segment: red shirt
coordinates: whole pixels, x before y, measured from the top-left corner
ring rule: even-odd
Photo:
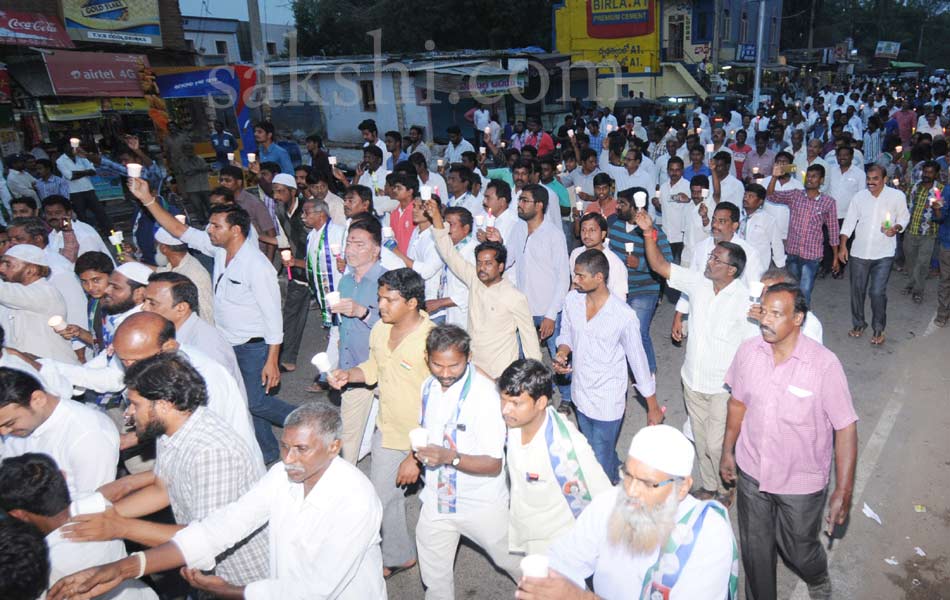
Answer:
[[[412,232],[415,226],[412,219],[413,205],[410,202],[404,210],[398,206],[390,212],[390,226],[393,230],[394,238],[398,248],[404,254],[408,252],[408,248]]]
[[[606,202],[606,206],[602,207],[599,201],[590,203],[585,210],[585,214],[596,213],[601,214],[604,218],[608,218],[611,216],[616,214],[617,206],[617,201],[613,198],[608,198]]]
[[[534,146],[537,150],[537,156],[540,158],[545,156],[554,152],[555,148],[554,142],[551,136],[543,131],[541,131],[537,134],[528,134],[524,140],[523,145],[527,145]]]

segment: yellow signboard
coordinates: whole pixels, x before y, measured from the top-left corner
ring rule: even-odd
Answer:
[[[573,62],[586,61],[597,64],[607,69],[621,69],[628,73],[657,73],[659,69],[659,8],[657,0],[564,0],[563,5],[555,10],[556,49],[559,53],[573,54]]]
[[[97,118],[101,117],[101,104],[99,99],[86,101],[44,106],[48,121],[66,121]]]
[[[66,29],[72,39],[81,41],[129,45],[162,46],[158,0],[61,0]]]

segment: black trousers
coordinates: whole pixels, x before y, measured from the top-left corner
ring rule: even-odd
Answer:
[[[292,364],[296,362],[304,330],[307,322],[311,296],[310,287],[294,282],[288,282],[286,295],[283,307],[283,325],[284,337],[280,359],[282,363]]]
[[[70,200],[77,218],[86,223],[95,226],[98,222],[98,228],[100,232],[106,235],[113,227],[112,221],[107,214],[102,204],[99,200],[93,189],[87,191],[74,193],[70,194]],[[95,221],[89,216],[90,211]]]
[[[737,500],[741,554],[745,575],[746,600],[777,600],[776,579],[777,551],[787,563],[808,585],[817,585],[827,580],[827,557],[819,539],[826,496],[826,490],[808,494],[796,495],[774,494],[759,491],[759,482],[740,470],[738,471]]]

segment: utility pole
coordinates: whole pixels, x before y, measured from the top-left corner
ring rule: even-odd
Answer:
[[[263,35],[259,9],[258,0],[247,0],[248,14],[252,53],[252,63],[259,66],[263,64],[265,54],[264,49]]]
[[[712,64],[713,72],[719,74],[719,58],[721,42],[721,30],[720,26],[721,18],[720,14],[722,10],[721,0],[714,0],[714,8],[713,17],[714,21],[713,36],[710,46],[710,59]]]
[[[817,0],[811,0],[810,14],[809,21],[809,27],[807,45],[807,49],[812,50],[813,46],[814,26],[815,12],[816,4]]]
[[[753,101],[753,109],[757,111],[760,103],[761,87],[761,80],[763,56],[764,32],[766,5],[766,0],[760,0],[759,5],[756,45],[756,56],[754,82]]]

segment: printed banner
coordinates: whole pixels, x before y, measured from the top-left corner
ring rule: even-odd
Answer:
[[[56,17],[32,12],[21,12],[0,10],[0,44],[61,48],[73,48],[74,44],[67,34],[63,26]]]
[[[142,66],[148,64],[147,58],[141,55],[86,52],[55,51],[44,53],[44,59],[55,94],[69,96],[92,96],[96,97],[125,96],[142,97],[143,93],[139,79],[139,72]]]
[[[90,42],[151,46],[162,47],[158,0],[62,0],[63,13],[67,30],[72,39]]]
[[[554,25],[555,45],[558,52],[573,55],[573,62],[586,61],[603,64],[615,63],[630,73],[659,73],[659,59],[658,6],[656,0],[564,0],[563,5],[554,10]]]
[[[51,105],[45,105],[44,107],[48,121],[67,121],[98,118],[101,117],[101,104],[99,100],[90,100],[88,101]]]

